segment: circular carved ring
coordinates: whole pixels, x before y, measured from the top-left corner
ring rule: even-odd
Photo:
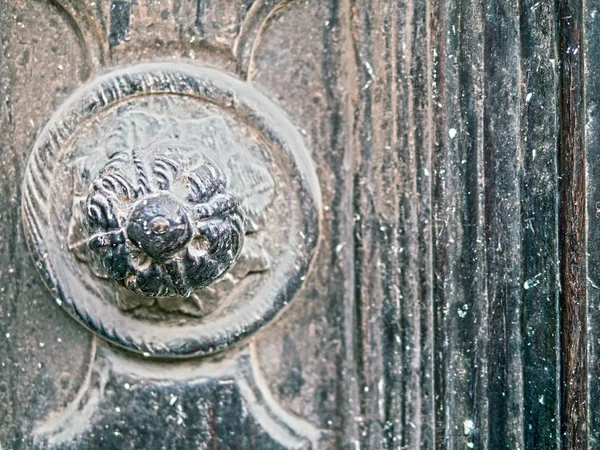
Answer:
[[[184,357],[203,355],[223,350],[250,335],[274,318],[302,286],[318,243],[320,195],[316,174],[302,136],[281,110],[250,85],[217,70],[188,65],[159,63],[136,66],[106,74],[75,92],[45,126],[35,145],[26,170],[23,191],[23,221],[31,252],[56,301],[86,327],[114,344],[149,356]]]

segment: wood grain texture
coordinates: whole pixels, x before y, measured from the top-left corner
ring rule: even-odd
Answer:
[[[558,87],[555,8],[553,3],[532,2],[522,2],[521,11],[521,102],[525,101],[521,109],[522,176],[521,183],[522,201],[521,205],[522,223],[523,316],[522,327],[523,351],[523,378],[524,448],[558,448],[560,444],[559,395],[560,363],[559,300],[560,286],[558,260],[558,204],[556,198],[559,180],[557,160],[557,135],[559,131],[559,110],[557,106]]]
[[[261,365],[270,379],[270,385],[277,398],[293,412],[309,418],[320,427],[326,437],[322,448],[355,448],[359,432],[354,339],[354,324],[353,220],[352,207],[354,146],[351,139],[350,122],[355,106],[353,86],[355,75],[353,65],[349,65],[347,58],[351,50],[349,33],[351,16],[348,2],[292,2],[283,3],[266,18],[257,38],[259,42],[248,65],[248,77],[274,99],[284,105],[296,125],[305,133],[321,184],[323,207],[322,233],[328,238],[322,238],[314,267],[303,292],[291,305],[286,318],[260,334],[258,341]]]
[[[519,135],[522,100],[520,60],[519,4],[513,1],[492,0],[485,6],[484,53],[484,101],[483,138],[486,253],[486,275],[489,313],[488,356],[488,421],[489,445],[499,448],[523,448],[523,382],[523,363],[521,326],[524,282],[522,271],[522,222],[521,211],[522,143]]]
[[[428,50],[428,5],[424,2],[403,2],[391,3],[366,1],[353,4],[354,24],[353,33],[357,72],[354,135],[355,146],[354,206],[356,346],[360,411],[361,448],[434,448],[433,339],[431,185],[431,62]]]
[[[487,294],[485,185],[484,162],[484,113],[483,106],[484,84],[484,29],[485,3],[478,1],[466,2],[441,2],[435,6],[436,33],[435,37],[436,77],[434,109],[435,115],[434,122],[436,145],[433,161],[434,191],[434,257],[436,324],[436,396],[439,406],[436,411],[436,448],[456,448],[471,445],[485,448],[488,444],[488,369],[489,321],[490,307]]]
[[[559,168],[561,175],[560,216],[561,284],[562,290],[561,299],[562,399],[562,428],[564,449],[580,449],[588,444],[587,408],[588,397],[587,328],[587,287],[586,184],[586,158],[584,132],[584,84],[582,59],[583,29],[583,3],[578,1],[562,1],[558,3],[559,27],[560,88],[561,128],[559,143]]]
[[[557,156],[556,138],[558,131],[555,12],[552,4],[493,1],[463,2],[446,1],[385,3],[381,2],[356,3],[354,10],[359,100],[355,140],[361,147],[356,157],[355,200],[356,289],[357,334],[362,412],[362,444],[368,448],[528,448],[550,449],[559,447],[559,360]]]
[[[322,236],[316,260],[302,290],[277,321],[252,338],[264,387],[283,410],[321,430],[320,449],[595,449],[600,443],[600,179],[597,147],[600,143],[600,6],[586,0],[275,0],[150,1],[0,0],[0,174],[0,357],[0,444],[9,448],[31,448],[34,425],[76,397],[87,367],[90,336],[56,308],[30,263],[20,225],[19,201],[22,172],[37,132],[68,94],[100,72],[142,61],[178,61],[213,66],[249,82],[280,106],[304,136],[317,170],[323,196]],[[211,380],[211,385],[140,383],[135,392],[123,391],[124,378],[107,382],[109,392],[132,397],[129,412],[120,416],[102,402],[95,428],[100,438],[116,421],[135,446],[149,426],[153,449],[169,443],[184,448],[190,441],[201,448],[281,448],[251,418],[226,417],[248,413],[236,389]],[[154,391],[163,393],[161,408],[167,411],[168,395],[177,395],[190,420],[202,418],[179,437],[172,422],[164,434],[147,410],[155,404]],[[91,437],[78,448],[97,448]],[[105,435],[114,446],[119,437]]]
[[[585,152],[586,194],[585,224],[587,236],[586,248],[587,262],[587,337],[585,341],[587,361],[587,395],[582,413],[587,414],[587,437],[587,448],[597,448],[600,443],[600,243],[600,160],[599,156],[600,142],[599,111],[600,103],[600,47],[600,25],[598,21],[599,5],[586,1],[582,5],[582,32],[579,52],[584,52],[580,57],[579,61],[584,89],[581,107],[581,125],[584,135],[583,148]]]

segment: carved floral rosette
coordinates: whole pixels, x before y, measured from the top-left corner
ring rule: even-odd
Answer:
[[[163,358],[202,355],[222,350],[247,337],[271,320],[293,297],[306,275],[318,242],[320,194],[314,169],[303,139],[286,115],[252,86],[216,70],[187,65],[159,63],[127,68],[102,76],[75,92],[44,128],[35,145],[24,179],[23,216],[31,252],[55,298],[71,315],[101,337],[128,349]]]

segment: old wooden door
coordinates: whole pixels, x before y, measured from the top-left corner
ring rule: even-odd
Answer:
[[[0,449],[10,449],[554,449],[600,449],[600,164],[600,3],[577,0],[0,0]]]

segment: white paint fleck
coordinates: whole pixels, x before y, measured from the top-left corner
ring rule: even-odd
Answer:
[[[532,278],[524,282],[523,289],[528,290],[539,285],[540,283],[540,278],[542,274],[540,273],[539,273]]]
[[[457,134],[457,130],[454,128],[450,128],[448,132],[450,139],[454,139],[455,138]]]
[[[371,84],[375,79],[374,73],[373,69],[371,65],[367,60],[365,63],[365,66],[369,75],[370,79],[366,82],[363,88],[363,90],[365,90],[369,88]]]
[[[543,393],[538,399],[538,401],[541,405],[545,405],[545,401]]]
[[[529,102],[531,99],[533,95],[533,93],[528,93],[526,97],[526,102]]]
[[[464,421],[463,425],[464,429],[464,433],[465,435],[469,435],[473,433],[475,429],[475,425],[473,421],[469,419],[468,419]]]

